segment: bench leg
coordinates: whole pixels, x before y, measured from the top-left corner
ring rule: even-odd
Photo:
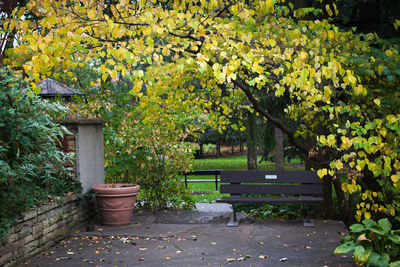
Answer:
[[[305,218],[304,220],[303,218],[303,226],[306,227],[314,227],[315,225],[314,220],[309,218]]]
[[[237,220],[236,211],[235,203],[232,203],[232,210],[233,208],[232,216],[230,220],[227,225],[227,226],[232,227],[237,227],[239,224],[240,220],[241,219]]]
[[[314,221],[311,217],[310,219],[311,216],[310,215],[310,209],[308,204],[307,206],[307,217],[303,219],[303,226],[306,227],[314,227],[315,225]]]

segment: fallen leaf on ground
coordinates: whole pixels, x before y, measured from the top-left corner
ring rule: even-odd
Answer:
[[[257,242],[261,245],[264,245],[264,242]]]
[[[139,258],[139,261],[144,261],[146,259],[142,258]]]
[[[164,259],[169,260],[172,258],[169,256],[168,256]]]
[[[306,249],[311,249],[311,246],[305,246]]]
[[[281,257],[280,262],[287,261],[289,259],[287,258],[282,258]]]
[[[120,239],[123,243],[127,243],[130,242],[127,237],[124,237]]]
[[[244,261],[246,259],[244,257],[240,257],[235,260],[239,261]]]
[[[212,242],[209,244],[213,245],[216,245],[216,242]]]
[[[260,255],[258,258],[264,259],[268,257],[267,255]]]
[[[236,260],[235,258],[227,258],[226,261],[228,262],[232,262]]]
[[[235,249],[234,247],[233,252],[238,253],[239,251],[236,247]]]
[[[75,253],[71,251],[67,251],[68,256],[69,255],[71,255],[75,254]]]
[[[251,258],[251,255],[247,254],[249,255],[246,255],[246,258]]]
[[[146,248],[139,248],[140,251],[145,251],[149,249]]]
[[[156,249],[165,249],[167,247],[165,246],[160,246],[156,247]]]
[[[118,251],[116,252],[114,253],[118,255],[121,253]]]
[[[55,262],[57,262],[61,260],[70,259],[70,257],[61,257],[59,258],[54,259],[56,260],[52,260]]]
[[[183,253],[181,252],[183,251],[179,250],[175,252],[177,253],[175,254],[178,254]]]

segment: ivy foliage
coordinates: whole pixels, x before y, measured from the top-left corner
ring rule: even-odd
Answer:
[[[56,201],[58,197],[73,192],[80,192],[80,186],[73,178],[71,169],[64,167],[64,162],[72,159],[73,155],[64,153],[58,146],[58,138],[63,138],[63,132],[67,130],[53,122],[53,117],[66,112],[65,108],[59,105],[50,103],[34,95],[27,83],[5,68],[0,68],[0,178],[0,236],[3,236],[20,213],[35,205],[39,205],[51,201]]]

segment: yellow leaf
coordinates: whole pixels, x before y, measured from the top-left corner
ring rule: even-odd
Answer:
[[[274,10],[274,5],[273,0],[266,0],[266,5],[267,11],[273,12]]]
[[[339,170],[343,168],[343,163],[341,161],[337,161],[335,164],[335,167]]]
[[[264,73],[264,68],[262,66],[258,65],[253,69],[256,71],[256,72],[260,74]]]
[[[330,4],[326,4],[326,6],[325,7],[327,12],[329,16],[333,16],[333,13],[329,5]]]
[[[353,184],[348,184],[347,187],[348,190],[350,194],[351,194],[357,191],[357,186]]]
[[[269,42],[269,44],[272,46],[270,47],[275,47],[276,45],[276,41],[274,39],[270,39]]]
[[[382,74],[385,68],[383,65],[379,65],[378,68],[379,75],[380,74]]]
[[[380,106],[381,101],[379,100],[381,99],[374,99],[374,103],[378,106]]]
[[[115,79],[113,78],[117,77],[117,73],[114,69],[110,74],[111,78]]]
[[[317,175],[321,178],[323,178],[326,174],[327,176],[327,172],[328,173],[326,168],[322,169],[320,169],[317,171]]]
[[[91,19],[91,20],[95,19],[96,15],[96,12],[93,10],[89,10],[87,14],[89,19]]]
[[[348,184],[347,183],[343,183],[341,186],[341,187],[343,191],[343,192],[347,192],[347,186]]]
[[[391,176],[391,180],[395,183],[399,182],[400,178],[400,174],[398,173],[395,174]]]

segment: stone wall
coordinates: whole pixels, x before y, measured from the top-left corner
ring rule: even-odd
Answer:
[[[71,235],[71,232],[77,228],[84,225],[95,216],[95,210],[93,200],[85,200],[79,199],[76,195],[64,196],[59,203],[53,202],[47,205],[24,212],[14,226],[9,231],[8,236],[4,238],[0,244],[0,266],[6,265],[11,265],[20,262],[41,252],[57,243],[59,241]]]

